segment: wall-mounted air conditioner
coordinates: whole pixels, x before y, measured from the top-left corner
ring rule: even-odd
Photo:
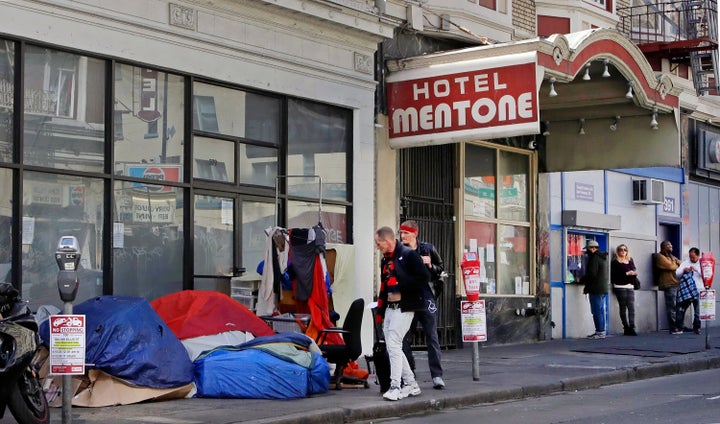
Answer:
[[[662,204],[664,201],[664,180],[649,179],[637,179],[632,181],[633,185],[633,203],[638,204]]]

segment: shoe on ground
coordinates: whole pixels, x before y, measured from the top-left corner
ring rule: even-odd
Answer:
[[[670,334],[675,335],[683,334],[683,330],[681,329],[672,329],[670,333]]]
[[[590,339],[595,340],[599,339],[603,339],[607,336],[603,333],[597,332],[599,333],[595,333],[587,337]]]
[[[383,398],[386,400],[392,401],[396,401],[401,399],[404,397],[402,392],[400,388],[398,387],[391,387],[388,391],[383,394]]]
[[[635,330],[633,328],[629,327],[624,329],[624,335],[629,336],[637,336],[637,334]]]
[[[693,332],[698,335],[702,334],[701,333],[701,331],[698,327],[697,329],[694,329]]]
[[[421,390],[416,381],[415,383],[408,385],[403,386],[400,390],[403,398],[405,397],[414,396],[418,396],[421,394]]]
[[[439,377],[433,377],[432,382],[433,380],[433,388],[436,389],[441,390],[445,388],[445,384],[442,378],[438,376]]]

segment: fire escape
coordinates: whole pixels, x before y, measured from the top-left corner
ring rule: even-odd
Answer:
[[[718,75],[718,17],[716,0],[690,0],[659,2],[648,0],[634,1],[643,4],[617,10],[621,17],[620,30],[634,42],[645,55],[653,66],[659,65],[661,59],[668,59],[675,69],[685,65],[692,76],[697,95],[720,95],[720,79]]]

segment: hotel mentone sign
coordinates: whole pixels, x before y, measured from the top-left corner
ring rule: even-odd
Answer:
[[[533,134],[539,133],[538,77],[535,52],[431,65],[426,67],[398,71],[391,74],[387,80],[390,145],[395,148]]]

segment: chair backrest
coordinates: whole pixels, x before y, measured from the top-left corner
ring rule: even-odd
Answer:
[[[347,314],[343,323],[342,329],[349,332],[342,335],[352,360],[356,360],[362,352],[361,337],[361,327],[364,310],[364,299],[358,298],[351,303]]]

